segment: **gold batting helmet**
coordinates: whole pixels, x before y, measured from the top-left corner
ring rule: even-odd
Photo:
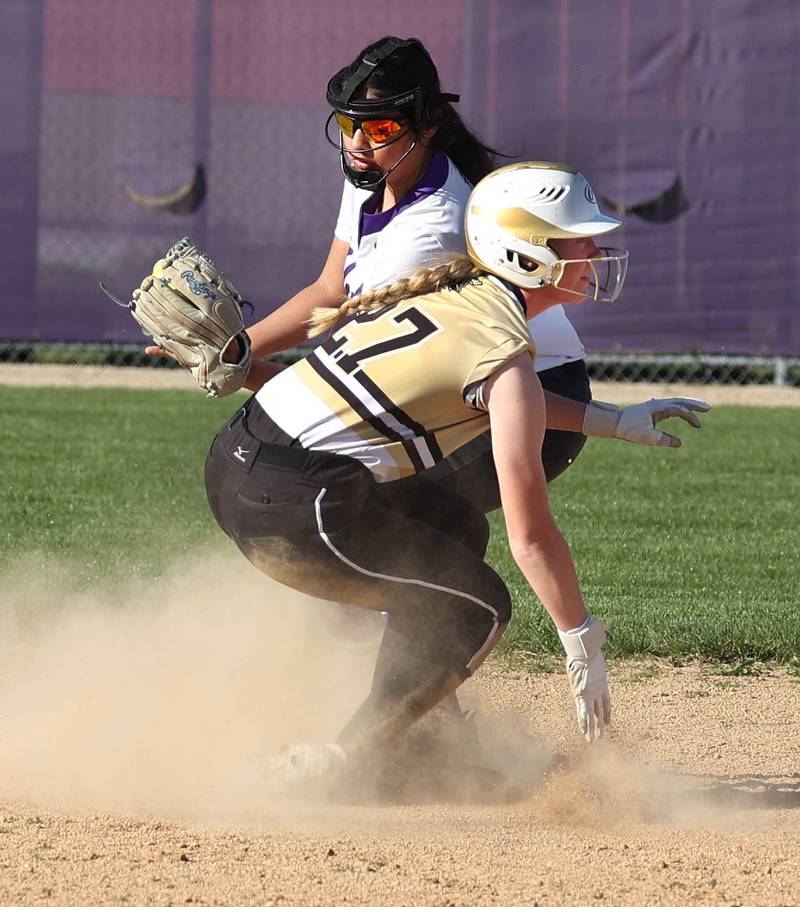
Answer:
[[[601,212],[590,184],[582,174],[568,166],[549,162],[526,162],[509,165],[492,172],[477,183],[468,200],[465,221],[465,229],[468,255],[483,269],[523,288],[539,288],[549,285],[558,286],[566,265],[573,261],[590,262],[594,276],[585,295],[596,300],[614,301],[620,294],[627,270],[628,250],[602,248],[601,255],[590,259],[562,260],[547,243],[552,239],[600,236],[618,228],[622,222]]]

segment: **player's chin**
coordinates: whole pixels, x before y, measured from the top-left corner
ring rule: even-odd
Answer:
[[[572,288],[556,290],[548,301],[550,306],[557,305],[573,305],[582,303],[590,298],[588,289],[584,286]]]
[[[576,282],[576,284],[559,292],[562,304],[579,304],[594,298],[594,293],[593,288],[590,284],[590,279],[587,277]]]

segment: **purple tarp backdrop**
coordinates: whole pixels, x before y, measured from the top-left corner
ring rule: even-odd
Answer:
[[[136,341],[140,336],[132,320],[98,293],[99,278],[126,295],[162,250],[185,233],[206,246],[263,315],[318,275],[330,243],[341,187],[337,156],[323,139],[325,81],[365,44],[387,33],[422,37],[437,61],[445,88],[462,92],[460,111],[477,132],[513,159],[565,160],[585,172],[608,205],[626,211],[626,226],[614,241],[631,249],[631,269],[624,297],[615,307],[579,306],[569,310],[589,350],[800,354],[800,2],[796,0],[676,0],[666,3],[608,0],[373,0],[369,4],[310,0],[4,0],[0,9],[0,258],[5,288],[0,305],[0,339]]]

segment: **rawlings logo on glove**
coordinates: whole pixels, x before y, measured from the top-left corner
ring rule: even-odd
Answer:
[[[198,281],[191,270],[186,270],[179,275],[185,280],[195,294],[201,296],[211,299],[217,299],[217,295],[213,293],[208,283]]]
[[[151,273],[133,293],[131,302],[125,303],[118,299],[101,283],[101,288],[113,301],[129,310],[144,332],[183,367],[191,371],[199,385],[206,390],[209,396],[222,397],[234,392],[243,386],[251,366],[252,358],[249,338],[244,329],[241,295],[216,267],[209,257],[185,237],[168,250],[164,258],[156,262]],[[228,361],[238,349],[236,361]]]

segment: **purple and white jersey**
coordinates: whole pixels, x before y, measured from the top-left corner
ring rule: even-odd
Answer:
[[[385,212],[375,213],[381,195],[356,188],[346,180],[335,235],[349,245],[344,274],[346,293],[351,297],[389,284],[431,264],[431,257],[444,252],[464,252],[464,209],[471,187],[443,153],[436,153],[421,181],[392,208]]]
[[[335,231],[336,237],[349,245],[344,272],[345,289],[349,297],[381,287],[408,276],[417,270],[436,264],[436,255],[448,252],[465,253],[464,214],[471,187],[454,164],[441,152],[436,152],[425,174],[413,189],[390,210],[378,213],[379,194],[356,188],[346,181]],[[531,320],[529,326],[537,351],[535,366],[540,371],[583,358],[585,351],[575,330],[565,315],[563,306],[554,306]]]

